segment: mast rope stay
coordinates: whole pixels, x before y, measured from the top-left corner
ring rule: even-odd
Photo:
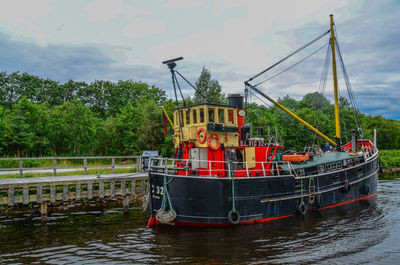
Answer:
[[[353,113],[360,136],[364,137],[363,136],[363,131],[360,120],[358,116],[359,109],[358,104],[355,97],[350,80],[349,79],[345,65],[343,60],[338,42],[336,40],[336,44],[339,57],[340,64],[343,75],[345,82],[349,98]]]
[[[192,84],[181,74],[176,70],[174,71],[185,81],[198,93],[199,93],[200,96],[208,103],[209,103],[208,97],[207,99],[193,84]]]
[[[256,87],[261,84],[266,82],[283,73],[291,69],[309,58],[314,55],[319,51],[329,44],[330,43],[327,43],[325,44],[310,54],[294,64],[278,73],[254,85]]]
[[[266,69],[252,77],[245,82],[246,83],[250,82],[251,81],[261,75],[278,65],[286,60],[295,54],[306,48],[320,39],[326,35],[330,33],[330,29],[320,35],[318,37],[311,41],[306,44],[280,60]]]

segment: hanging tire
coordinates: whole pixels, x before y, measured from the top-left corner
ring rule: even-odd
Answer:
[[[304,202],[300,202],[297,206],[296,208],[296,212],[301,215],[305,215],[307,210],[306,205],[305,206]]]
[[[239,211],[235,210],[236,211],[232,210],[230,212],[229,210],[228,217],[227,215],[228,219],[228,220],[231,224],[235,224],[235,225],[239,223],[240,221],[240,215]]]

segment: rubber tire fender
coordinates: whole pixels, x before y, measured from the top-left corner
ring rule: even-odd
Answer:
[[[240,221],[240,215],[239,211],[235,210],[236,211],[233,210],[229,211],[227,217],[228,217],[228,221],[232,224],[236,224],[235,225],[239,223]]]

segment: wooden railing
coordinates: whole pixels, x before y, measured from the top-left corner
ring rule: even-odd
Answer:
[[[8,168],[0,168],[0,171],[13,171],[19,173],[19,177],[22,178],[24,177],[24,172],[28,171],[47,170],[52,170],[53,176],[57,176],[57,169],[83,169],[84,175],[88,174],[87,170],[95,168],[112,168],[112,174],[115,174],[115,169],[120,168],[135,168],[137,172],[142,172],[142,156],[88,156],[86,157],[35,157],[13,158],[0,158],[0,161],[18,161],[19,165],[18,167]],[[48,160],[52,161],[52,167],[24,167],[24,161],[27,160],[31,161],[34,160]],[[57,166],[59,160],[82,160],[82,166]],[[111,159],[111,164],[99,165],[88,165],[88,160],[102,160]],[[135,163],[127,164],[116,164],[116,159],[132,159]]]

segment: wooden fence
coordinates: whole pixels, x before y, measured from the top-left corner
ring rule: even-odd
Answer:
[[[115,174],[115,169],[120,168],[135,168],[137,172],[142,172],[142,156],[88,156],[86,157],[37,157],[15,158],[0,158],[0,161],[18,161],[19,165],[18,167],[8,168],[0,168],[0,171],[14,171],[19,174],[20,179],[24,177],[24,172],[28,171],[47,170],[52,170],[53,176],[57,176],[57,169],[83,169],[84,175],[88,175],[87,170],[95,168],[112,168],[112,174]],[[35,160],[48,160],[52,161],[52,167],[24,167],[24,161],[28,160],[30,161]],[[57,166],[59,160],[82,160],[82,166]],[[111,159],[111,164],[103,165],[88,165],[88,160],[103,160],[107,160]],[[131,164],[116,164],[116,159],[131,159],[135,162]]]
[[[39,203],[43,221],[47,220],[47,207],[48,203],[54,203],[58,201],[71,202],[84,199],[91,200],[97,198],[101,199],[110,198],[115,198],[119,196],[123,198],[122,203],[125,211],[129,210],[129,203],[134,199],[135,195],[142,195],[145,193],[147,181],[147,173],[128,173],[124,174],[90,175],[53,177],[23,178],[6,178],[0,179],[0,206],[13,206],[17,204],[27,205],[31,203]]]

